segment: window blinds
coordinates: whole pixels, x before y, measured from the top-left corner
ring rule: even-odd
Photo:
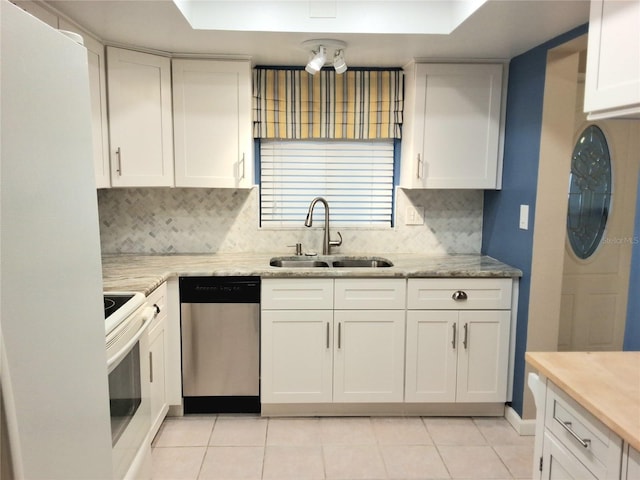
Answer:
[[[369,226],[392,226],[394,145],[392,140],[378,141],[295,141],[261,140],[261,188],[260,193],[262,226],[303,226],[310,203],[314,197],[323,196],[329,203],[331,225]],[[316,207],[314,214],[314,226],[324,221],[324,207]]]

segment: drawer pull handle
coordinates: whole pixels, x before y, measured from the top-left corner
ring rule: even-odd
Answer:
[[[453,300],[456,301],[463,301],[468,299],[466,292],[459,290],[455,292],[454,292],[452,296]]]
[[[338,349],[342,348],[341,347],[341,324],[339,321],[338,326]]]
[[[589,448],[591,443],[591,439],[584,439],[579,436],[572,428],[572,422],[568,421],[562,421],[556,417],[555,420],[575,439],[585,448]]]

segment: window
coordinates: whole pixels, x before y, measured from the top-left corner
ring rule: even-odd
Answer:
[[[319,195],[329,202],[332,225],[392,227],[394,168],[394,140],[366,141],[352,141],[268,140],[262,139],[260,150],[261,175],[260,206],[261,225],[278,227],[289,226],[303,226],[311,200]],[[323,208],[314,213],[314,221],[323,221]]]
[[[578,139],[572,155],[567,220],[567,235],[573,251],[578,258],[587,259],[596,251],[603,237],[609,215],[612,190],[612,172],[610,155],[608,145],[602,130],[595,125],[591,125],[584,130]]]

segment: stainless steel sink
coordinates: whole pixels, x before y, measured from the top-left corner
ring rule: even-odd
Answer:
[[[323,256],[311,258],[307,257],[275,257],[270,260],[270,266],[285,268],[327,268],[331,267],[338,268],[381,268],[393,266],[393,263],[387,259],[378,257],[363,257]]]
[[[392,262],[386,259],[378,258],[362,258],[358,259],[348,259],[336,260],[332,262],[332,266],[338,268],[372,268],[389,267],[393,266]]]
[[[272,258],[270,261],[270,266],[276,267],[289,268],[327,268],[330,266],[327,262],[319,260],[312,260],[305,258]]]

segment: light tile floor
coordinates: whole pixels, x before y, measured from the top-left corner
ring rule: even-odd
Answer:
[[[191,415],[166,419],[152,445],[153,480],[263,480],[286,480],[465,479],[530,479],[533,465],[533,437],[520,437],[503,418],[364,417],[360,418],[261,418],[257,416]]]

